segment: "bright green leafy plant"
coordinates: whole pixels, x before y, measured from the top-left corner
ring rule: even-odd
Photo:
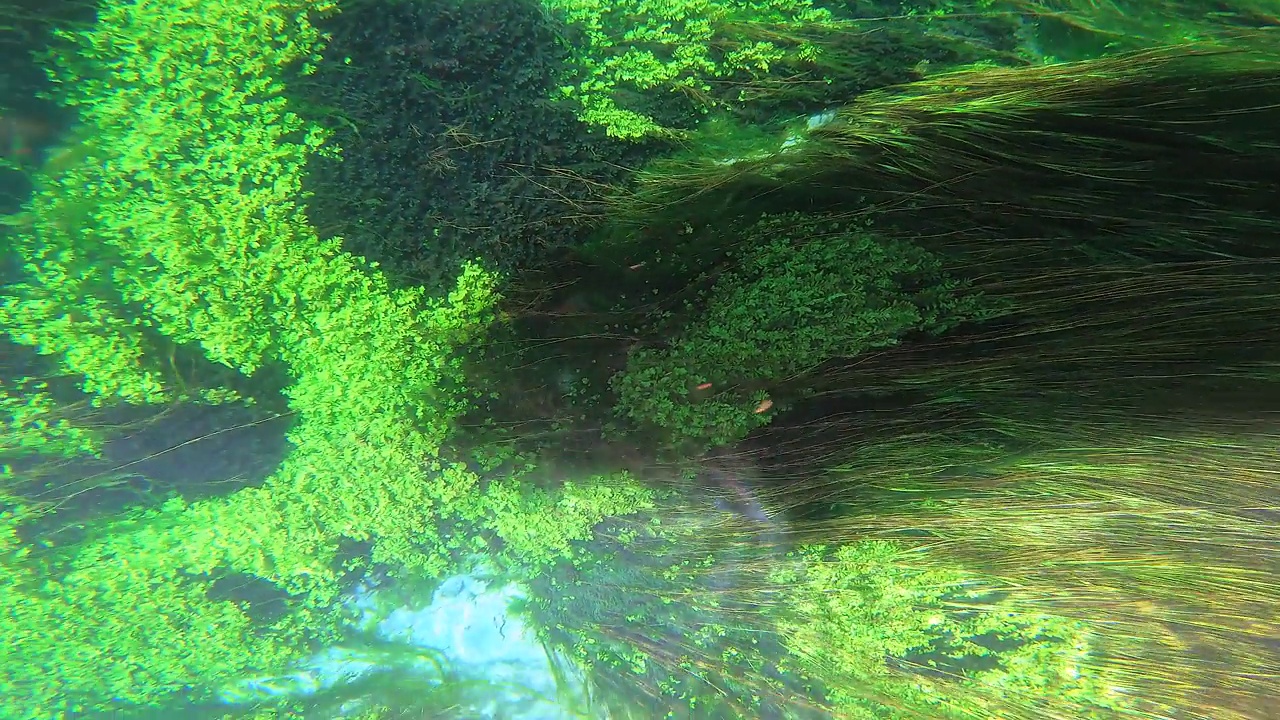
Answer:
[[[820,52],[817,46],[799,37],[800,28],[831,21],[830,13],[806,0],[770,0],[761,4],[733,0],[631,0],[608,2],[601,0],[544,0],[544,5],[561,16],[584,37],[575,41],[577,74],[560,89],[564,96],[578,102],[582,121],[602,128],[612,137],[635,140],[674,133],[642,108],[621,100],[646,92],[681,93],[699,112],[706,112],[719,102],[710,83],[729,79],[746,80],[768,73],[777,64],[811,62]]]

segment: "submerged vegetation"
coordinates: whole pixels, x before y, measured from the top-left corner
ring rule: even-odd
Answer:
[[[457,672],[442,648],[402,650],[368,639],[360,657],[385,669],[325,688],[298,668],[322,649],[356,641],[353,598],[373,587],[411,594],[482,568],[525,593],[510,606],[543,644],[567,718],[1263,718],[1279,688],[1276,451],[1280,436],[1280,207],[1280,51],[1272,2],[1106,1],[634,3],[379,0],[106,1],[88,23],[4,7],[26,57],[48,74],[49,111],[77,117],[56,142],[13,107],[0,120],[4,167],[31,187],[0,229],[0,637],[0,720],[123,717],[298,718],[501,717],[494,697],[534,697],[509,679]],[[240,465],[199,452],[225,434],[246,438],[220,454],[253,456]],[[404,18],[394,30],[368,30],[371,17]]]

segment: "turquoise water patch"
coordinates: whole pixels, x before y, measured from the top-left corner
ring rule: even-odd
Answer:
[[[468,717],[520,720],[564,720],[590,717],[583,709],[590,704],[587,683],[580,668],[542,644],[524,618],[512,611],[513,603],[527,596],[520,584],[494,580],[484,569],[449,577],[436,587],[427,606],[402,605],[386,611],[387,588],[360,586],[348,598],[347,605],[357,612],[357,626],[365,628],[370,644],[352,643],[326,648],[284,675],[243,679],[221,690],[221,701],[235,706],[278,700],[350,694],[350,698],[335,707],[334,718],[353,714],[383,701],[376,689],[362,694],[361,687],[380,676],[393,674],[423,688],[424,698],[441,689],[449,690],[450,702],[456,705],[464,697]],[[403,690],[405,680],[399,681],[396,689]]]

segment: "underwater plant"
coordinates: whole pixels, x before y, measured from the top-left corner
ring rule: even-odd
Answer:
[[[528,595],[517,607],[547,649],[571,660],[590,678],[588,716],[699,718],[1265,718],[1276,692],[1275,426],[1280,340],[1276,319],[1277,54],[1267,33],[1211,33],[1213,41],[1074,62],[912,73],[913,82],[806,109],[784,133],[757,127],[730,151],[702,146],[650,167],[623,189],[595,244],[572,249],[563,265],[497,273],[479,257],[430,290],[402,282],[312,225],[306,179],[343,150],[289,90],[325,59],[320,19],[353,7],[338,1],[104,3],[93,22],[64,29],[50,68],[59,101],[79,113],[75,154],[43,168],[22,214],[1,228],[15,262],[0,289],[5,375],[0,404],[0,637],[0,718],[223,716],[290,718],[485,713],[486,681],[433,684],[409,699],[404,674],[372,674],[331,695],[296,668],[347,638],[343,602],[369,577],[406,590],[441,583],[481,557]],[[264,472],[157,489],[80,514],[43,493],[149,470],[137,458],[108,463],[129,410],[163,425],[192,411],[291,421]],[[603,33],[582,50],[605,52],[604,88],[585,75],[565,81],[611,110],[654,37],[614,47]],[[696,91],[718,31],[784,38],[780,24],[730,14],[712,32],[694,15],[681,20],[700,37],[668,79]],[[946,11],[912,15],[940,35],[956,31]],[[502,301],[538,286],[522,320]],[[765,75],[782,64],[747,52],[734,57]],[[581,23],[629,8],[579,6]],[[515,409],[543,414],[533,439]],[[443,667],[437,651],[400,664]]]

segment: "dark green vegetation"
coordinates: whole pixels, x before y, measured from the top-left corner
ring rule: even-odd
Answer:
[[[401,281],[440,290],[449,285],[463,263],[482,255],[498,270],[508,274],[553,249],[581,242],[585,217],[598,202],[591,184],[617,181],[642,155],[637,148],[615,141],[582,137],[572,106],[552,99],[569,55],[560,28],[536,3],[493,0],[426,3],[398,0],[375,2],[365,0],[318,24],[330,37],[315,73],[295,79],[289,86],[300,111],[319,119],[342,154],[318,158],[308,171],[307,184],[315,193],[307,212],[322,235],[341,237],[347,250],[382,263]]]
[[[318,696],[219,708],[220,693],[246,678],[281,696],[292,663],[352,633],[334,603],[362,577],[430,586],[479,554],[532,592],[521,608],[554,654],[586,669],[599,705],[631,718],[1263,718],[1277,690],[1276,478],[1280,281],[1280,52],[1272,3],[1102,2],[593,3],[169,0],[143,5],[107,3],[80,26],[8,8],[20,47],[56,51],[11,76],[47,70],[56,111],[78,118],[71,133],[36,132],[29,108],[6,109],[7,165],[33,188],[21,212],[5,216],[5,283],[0,292],[0,637],[0,718],[147,717],[179,712],[259,718],[327,717],[349,700],[365,700],[363,719],[459,714],[485,692],[446,668],[416,696],[398,670]]]

